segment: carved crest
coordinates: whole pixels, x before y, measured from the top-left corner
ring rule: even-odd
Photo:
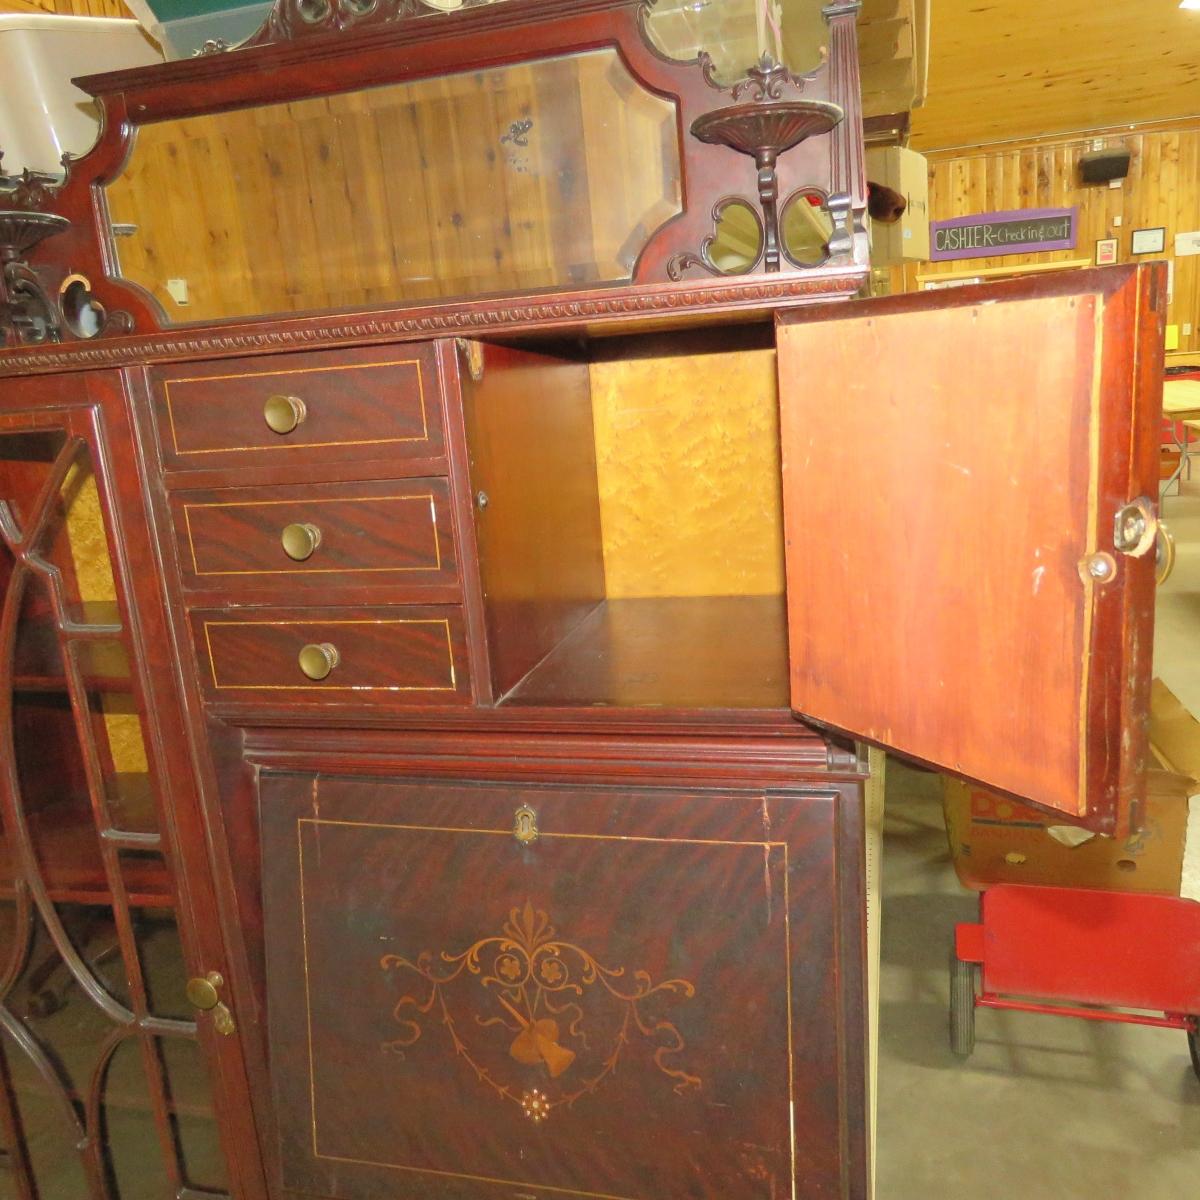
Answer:
[[[344,31],[360,25],[384,25],[412,18],[424,17],[489,5],[499,0],[277,0],[263,28],[247,44],[255,45],[264,43],[294,40],[312,34]]]

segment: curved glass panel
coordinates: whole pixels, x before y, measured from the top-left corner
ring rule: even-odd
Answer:
[[[0,728],[0,1022],[0,1197],[102,1197],[106,1200],[169,1200],[203,1191],[217,1198],[227,1186],[217,1146],[211,1087],[183,990],[186,978],[172,886],[157,817],[156,780],[148,760],[142,699],[120,603],[122,585],[112,559],[103,480],[97,477],[86,421],[39,429],[39,415],[17,413],[0,420],[0,686],[8,692],[8,716]]]
[[[668,58],[691,60],[702,50],[711,55],[718,80],[730,83],[738,80],[765,52],[797,74],[807,73],[820,65],[827,58],[828,28],[821,11],[827,0],[740,0],[659,0],[646,16],[646,28],[656,48]]]
[[[627,282],[649,234],[681,210],[680,156],[675,103],[645,91],[632,77],[613,48],[497,68],[141,126],[124,173],[105,189],[121,276],[153,293],[171,323]]]

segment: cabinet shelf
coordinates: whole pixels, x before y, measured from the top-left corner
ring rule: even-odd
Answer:
[[[12,687],[15,692],[64,693],[68,691],[68,685],[65,676],[61,674],[16,674],[13,679]],[[82,679],[87,692],[118,694],[132,694],[133,690],[132,680],[127,676],[85,674]]]
[[[99,837],[92,822],[90,804],[86,796],[72,796],[53,803],[28,806],[27,818],[40,864],[42,878],[52,902],[109,905],[114,900],[100,858]],[[158,853],[132,855],[127,852],[121,855],[122,874],[131,906],[173,908],[175,901],[171,880],[164,861]],[[108,798],[115,825],[127,831],[151,831],[157,827],[150,779],[146,774],[124,773],[113,776]],[[0,899],[10,899],[15,894],[13,862],[7,839],[0,839]]]
[[[670,709],[786,709],[788,705],[786,614],[783,596],[702,596],[698,597],[611,599],[599,603],[502,701],[509,705],[650,707]]]
[[[89,602],[74,606],[68,617],[74,631],[65,636],[74,643],[85,686],[89,692],[132,693],[133,685],[128,660],[123,646],[119,640],[120,616],[116,605],[108,602]],[[22,621],[15,655],[12,688],[19,692],[66,692],[67,686],[59,635],[52,620],[40,618]]]

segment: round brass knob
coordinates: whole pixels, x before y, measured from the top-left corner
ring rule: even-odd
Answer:
[[[201,1011],[208,1011],[216,1007],[220,1001],[218,989],[224,984],[223,978],[219,972],[213,971],[204,977],[194,977],[188,980],[185,991],[189,1003],[195,1008]]]
[[[293,523],[286,526],[281,532],[281,543],[284,551],[288,557],[296,561],[303,561],[309,558],[320,544],[322,535],[318,527],[310,523]]]
[[[1174,569],[1176,561],[1176,550],[1174,538],[1164,523],[1160,521],[1157,526],[1156,537],[1156,582],[1161,585],[1167,581]]]
[[[291,433],[305,420],[307,413],[306,406],[303,400],[295,396],[278,394],[269,396],[263,408],[264,419],[269,428],[277,434],[284,435]]]
[[[310,679],[317,681],[327,678],[340,661],[340,656],[335,646],[329,643],[307,644],[301,650],[298,657],[299,666],[304,675]]]

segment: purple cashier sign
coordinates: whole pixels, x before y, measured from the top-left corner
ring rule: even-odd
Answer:
[[[992,213],[931,222],[931,260],[938,261],[995,256],[1075,248],[1077,244],[1077,207],[1057,209],[1031,209]]]

